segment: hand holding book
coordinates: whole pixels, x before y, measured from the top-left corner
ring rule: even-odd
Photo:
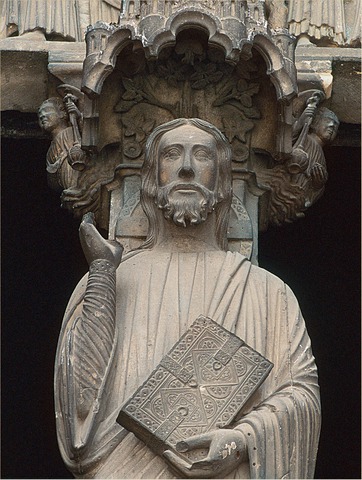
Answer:
[[[144,441],[154,451],[165,458],[178,475],[194,478],[221,477],[234,469],[247,458],[246,439],[241,431],[232,429],[231,425],[235,422],[242,412],[242,408],[263,382],[274,365],[249,346],[242,340],[209,318],[200,315],[159,364],[146,381],[124,405],[116,421]]]
[[[188,461],[182,458],[170,450],[166,450],[163,455],[173,470],[176,470],[177,475],[183,478],[211,478],[215,477],[220,478],[234,470],[239,464],[247,459],[247,450],[245,437],[241,431],[230,429],[218,429],[199,435],[194,436],[179,442],[176,446],[176,450],[181,453],[187,453],[191,454],[193,450],[198,450],[202,448],[208,449],[208,453],[206,457],[201,460],[193,461]]]

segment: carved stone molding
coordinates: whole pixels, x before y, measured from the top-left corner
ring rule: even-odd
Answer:
[[[140,41],[144,49],[146,58],[151,59],[158,58],[161,50],[167,46],[175,44],[177,35],[183,30],[203,30],[208,35],[208,42],[211,46],[221,49],[224,53],[226,62],[236,64],[240,58],[248,59],[251,55],[251,50],[253,46],[260,52],[268,66],[268,72],[277,90],[278,100],[288,101],[296,94],[295,70],[293,73],[293,38],[286,34],[273,34],[268,30],[266,22],[258,23],[258,29],[250,20],[250,16],[245,15],[244,23],[238,18],[233,18],[238,25],[237,29],[232,28],[231,20],[225,25],[211,13],[202,8],[192,8],[184,7],[179,9],[169,18],[159,15],[156,22],[153,14],[136,22],[121,21],[119,26],[98,22],[87,30],[87,57],[84,65],[83,90],[90,96],[99,95],[101,91],[104,80],[114,68],[117,57],[124,46],[131,41]],[[148,23],[153,26],[146,29]]]
[[[109,231],[109,235],[121,239],[127,250],[139,245],[145,235],[147,221],[139,202],[139,169],[143,162],[147,136],[160,124],[180,117],[204,119],[216,125],[225,135],[232,147],[234,199],[229,239],[231,249],[242,250],[256,262],[258,230],[295,220],[321,195],[327,175],[323,153],[316,154],[313,148],[296,144],[292,134],[309,99],[305,93],[298,109],[293,101],[297,91],[294,58],[294,41],[285,28],[269,28],[265,17],[264,2],[239,1],[217,5],[197,1],[191,4],[160,2],[155,12],[147,3],[122,3],[119,25],[99,22],[87,29],[87,52],[83,72],[82,89],[85,93],[81,144],[88,157],[86,168],[79,175],[76,188],[66,189],[62,195],[62,204],[79,216],[93,209],[99,225]],[[307,143],[313,143],[309,129],[316,112],[316,106],[302,130]],[[320,180],[313,183],[309,173],[314,163],[318,164]],[[302,167],[296,174],[288,166],[298,154]],[[239,215],[237,206],[244,203],[246,214]],[[274,13],[274,22],[279,17]]]
[[[233,153],[233,184],[236,202],[244,202],[248,218],[241,230],[249,231],[252,224],[253,238],[257,242],[258,229],[296,219],[321,195],[327,175],[323,153],[308,147],[298,149],[292,134],[309,100],[304,98],[302,108],[297,107],[297,74],[294,61],[295,38],[288,33],[285,7],[278,1],[254,1],[239,0],[227,2],[126,2],[122,2],[119,23],[97,22],[86,30],[86,54],[82,74],[82,89],[85,94],[82,109],[82,126],[79,141],[86,161],[84,169],[76,174],[77,180],[62,180],[62,205],[79,217],[91,210],[95,212],[98,224],[113,235],[123,230],[122,221],[127,223],[131,235],[140,240],[143,227],[136,234],[125,220],[127,216],[117,208],[115,198],[120,198],[137,179],[143,160],[146,140],[151,131],[161,123],[180,117],[204,119],[216,125],[229,140]],[[82,53],[75,48],[64,57],[53,41],[54,47],[47,49],[50,77],[78,87]],[[305,165],[318,164],[320,180],[313,183],[308,168],[296,174],[290,171],[289,165],[300,152],[298,159]],[[327,101],[322,106],[328,106],[328,75],[322,75],[322,80],[299,71],[299,79],[321,91],[326,91]],[[313,145],[312,120],[303,127],[307,144]],[[138,225],[145,221],[142,211],[137,207]],[[123,199],[125,206],[137,196],[136,190],[131,196]],[[245,178],[255,178],[256,191]],[[21,49],[24,42],[20,37],[15,43]],[[115,218],[115,207],[122,220]],[[250,241],[239,232],[239,239]],[[50,98],[58,86],[55,81]],[[241,179],[239,171],[244,171],[246,177]],[[234,227],[229,227],[235,234],[237,214]],[[66,151],[65,157],[73,161]],[[308,69],[304,61],[302,68]]]

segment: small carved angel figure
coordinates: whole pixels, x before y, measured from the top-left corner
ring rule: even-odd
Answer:
[[[79,125],[81,125],[82,115],[80,111],[75,104],[76,97],[70,93],[67,93],[62,101],[59,97],[51,97],[43,102],[38,111],[39,123],[42,129],[52,135],[52,141],[46,159],[49,186],[53,189],[60,191],[73,187],[77,187],[79,172],[85,168],[86,160],[85,154],[80,147],[80,143]]]
[[[295,142],[293,148],[291,157],[287,164],[288,171],[293,175],[292,181],[304,190],[306,208],[313,204],[322,195],[328,175],[323,147],[334,140],[338,131],[339,121],[336,115],[330,110],[324,107],[318,108],[319,97],[316,93],[308,99],[306,107],[302,114],[295,123],[293,129]]]

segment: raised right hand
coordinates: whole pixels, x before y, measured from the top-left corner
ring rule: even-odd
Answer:
[[[74,113],[78,119],[82,116],[80,111],[76,105],[77,98],[73,95],[68,93],[69,94],[66,94],[63,100],[68,114],[70,114]]]
[[[116,241],[111,241],[104,239],[95,227],[94,214],[91,212],[87,212],[83,217],[79,230],[80,241],[86,258],[89,265],[95,260],[102,259],[109,261],[116,269],[121,261],[123,249],[122,245]]]

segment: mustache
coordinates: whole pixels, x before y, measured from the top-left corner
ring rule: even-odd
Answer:
[[[197,183],[186,183],[174,182],[164,187],[159,187],[158,193],[155,199],[155,203],[160,209],[164,211],[164,215],[166,219],[172,219],[175,224],[186,227],[186,223],[196,225],[206,220],[208,213],[212,211],[216,203],[216,193]],[[182,199],[173,197],[173,193],[179,190],[191,190],[200,193],[196,199],[194,196]]]
[[[158,189],[162,197],[163,196],[167,196],[172,193],[179,190],[188,190],[198,192],[203,196],[206,197],[215,193],[202,185],[196,182],[179,183],[179,181],[175,181],[163,187],[159,187]]]

